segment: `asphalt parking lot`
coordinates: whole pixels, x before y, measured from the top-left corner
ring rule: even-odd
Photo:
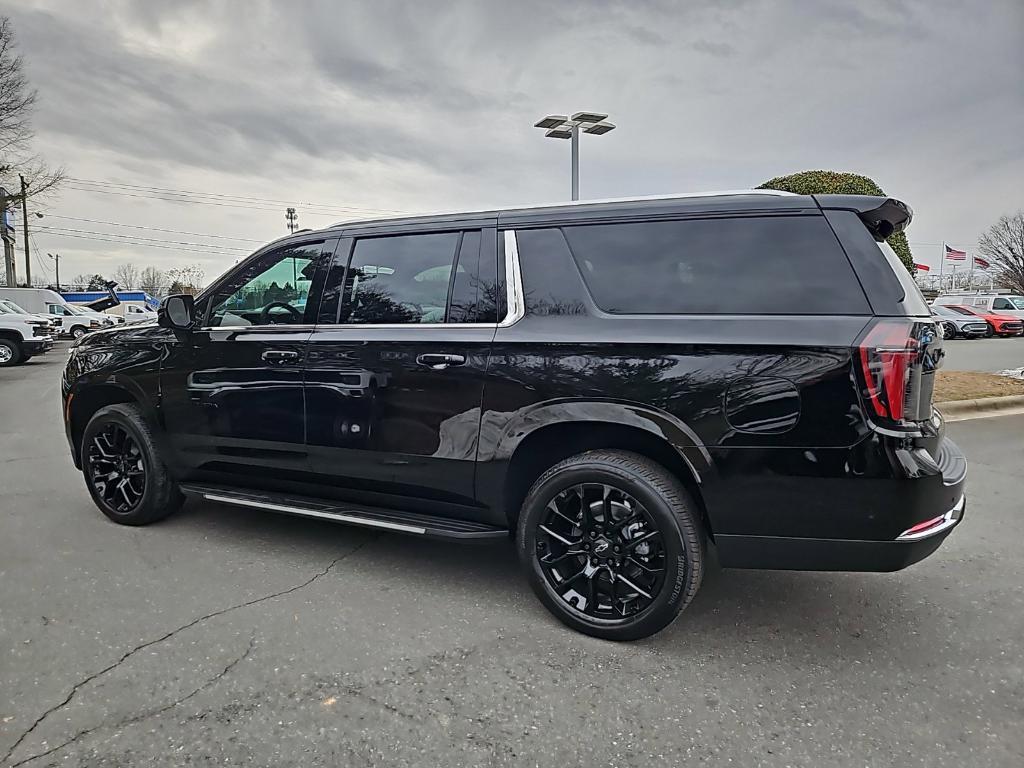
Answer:
[[[161,524],[135,529],[112,525],[94,508],[68,455],[58,409],[62,347],[0,377],[0,765],[416,765],[667,766],[692,761],[741,766],[1019,766],[1024,764],[1024,554],[1023,416],[962,421],[948,427],[971,461],[967,518],[936,556],[899,574],[859,574],[711,571],[694,603],[672,627],[646,642],[613,644],[570,633],[547,614],[521,580],[511,546],[444,544],[195,502]]]
[[[948,353],[943,366],[950,370],[987,372],[994,373],[1024,367],[1024,337],[1008,338],[957,339],[944,342]]]

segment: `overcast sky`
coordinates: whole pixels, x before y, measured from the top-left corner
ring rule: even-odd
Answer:
[[[93,237],[147,237],[163,248],[80,239],[36,229],[37,250],[62,253],[62,279],[83,272],[111,273],[123,261],[166,268],[199,261],[210,279],[260,243],[285,234],[284,207],[295,200],[301,227],[318,227],[356,216],[557,201],[569,195],[569,146],[531,127],[544,114],[605,110],[618,128],[601,137],[584,136],[581,146],[581,196],[593,198],[751,187],[779,174],[821,167],[865,173],[916,210],[909,234],[916,261],[937,265],[941,241],[969,249],[997,216],[1024,208],[1024,2],[1020,0],[694,2],[340,2],[0,0],[0,12],[11,17],[38,100],[35,150],[75,180],[45,205],[46,218],[33,223]],[[163,202],[139,187],[181,190],[229,197],[178,197],[192,202]],[[75,219],[185,231],[227,239],[136,229]]]

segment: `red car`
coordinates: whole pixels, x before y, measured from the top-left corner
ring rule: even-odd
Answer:
[[[989,326],[988,336],[996,335],[1003,336],[1020,336],[1024,331],[1024,319],[1013,316],[996,314],[983,309],[963,306],[948,306],[949,309],[964,315],[976,316],[985,320]]]

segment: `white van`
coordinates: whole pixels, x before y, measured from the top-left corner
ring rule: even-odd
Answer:
[[[965,306],[973,309],[1017,317],[1024,319],[1024,296],[1005,293],[979,293],[975,294],[948,294],[939,296],[933,303],[937,305],[954,306]]]

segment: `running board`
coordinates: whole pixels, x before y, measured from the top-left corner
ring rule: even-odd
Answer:
[[[372,507],[364,507],[331,501],[266,493],[244,492],[222,486],[181,484],[182,493],[212,501],[231,505],[325,520],[377,529],[444,539],[470,540],[508,538],[506,529],[475,522]]]

